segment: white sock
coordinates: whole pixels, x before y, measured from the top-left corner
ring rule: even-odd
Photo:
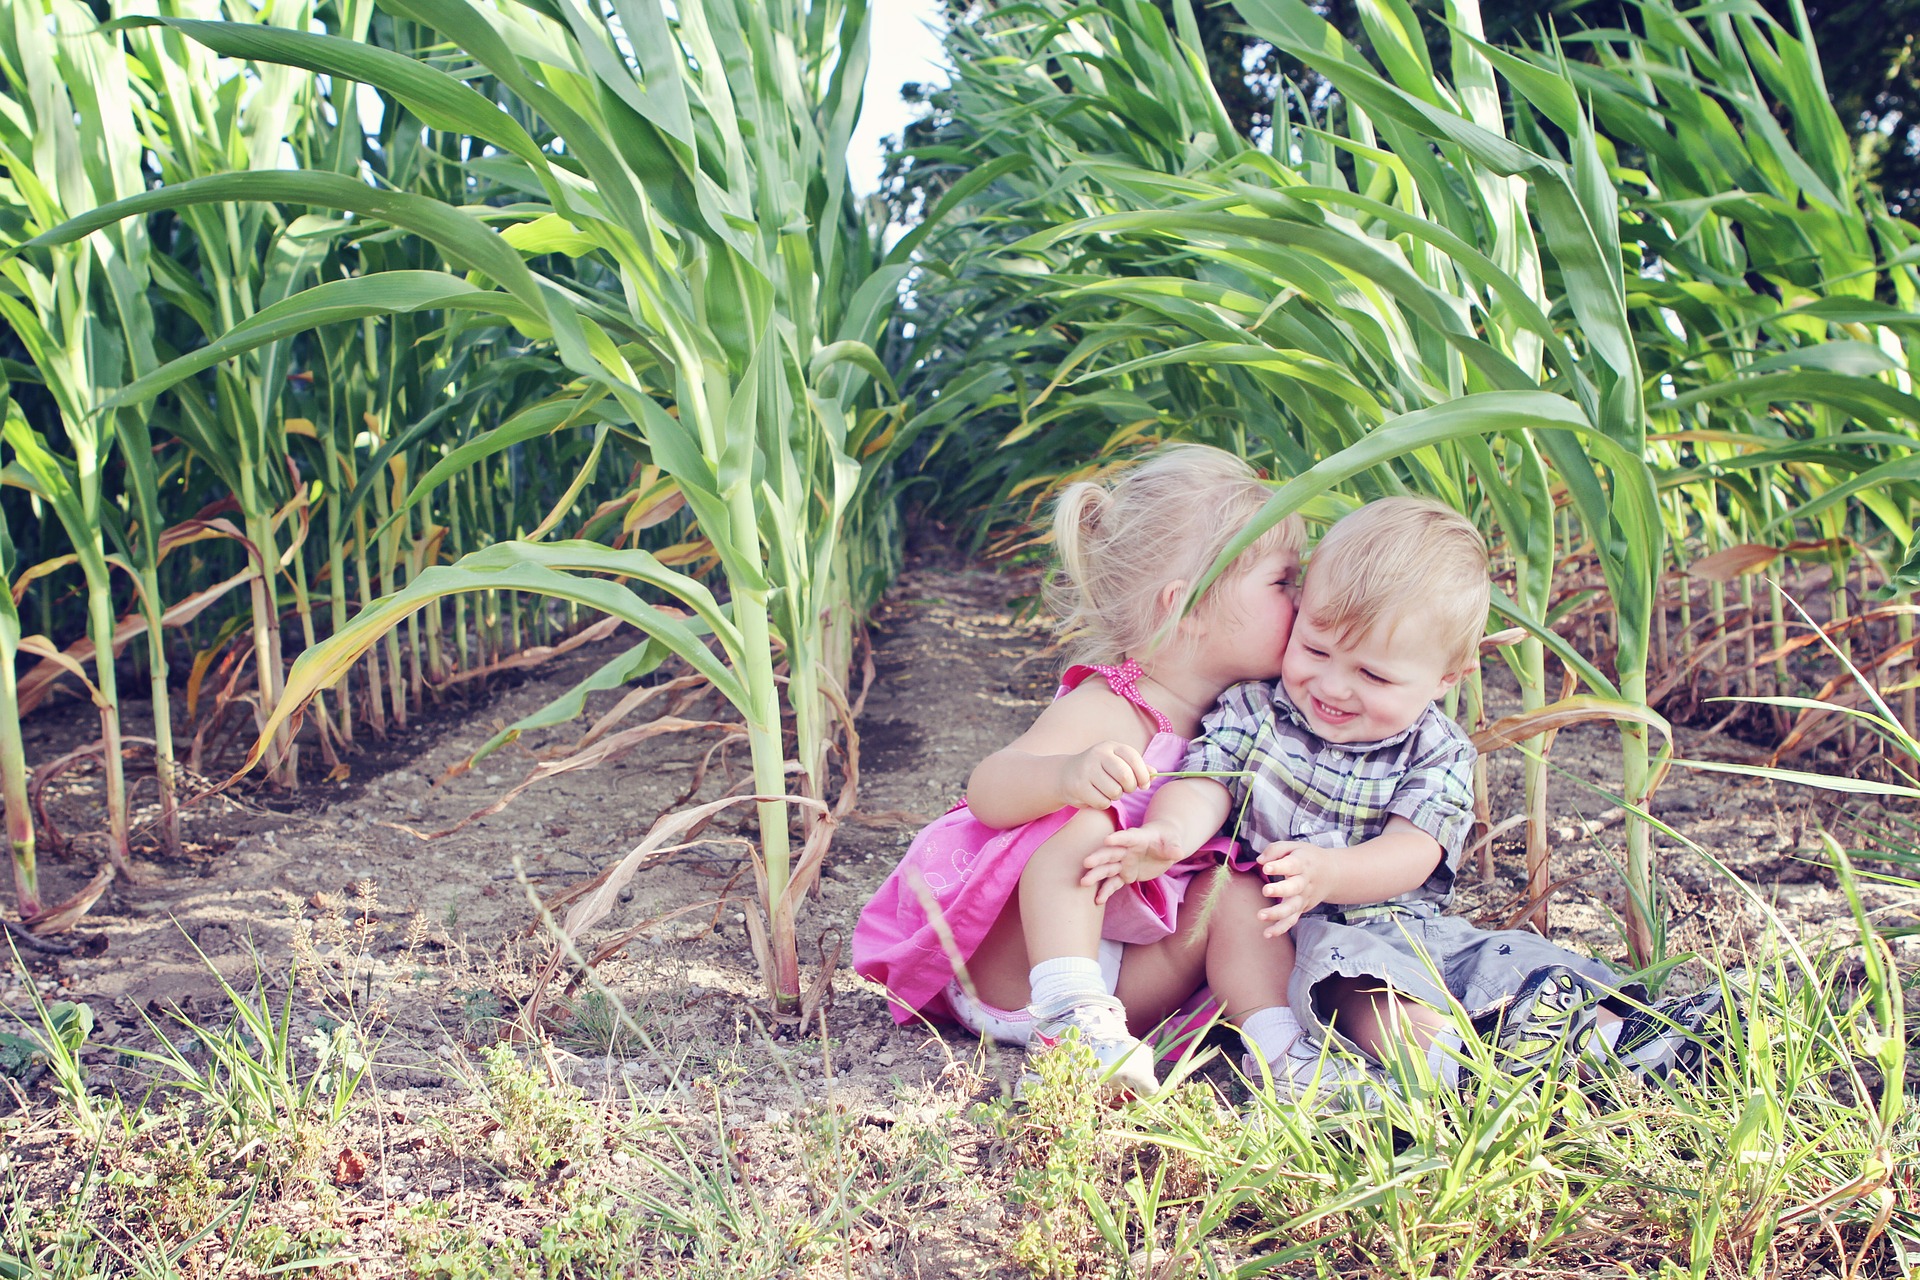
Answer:
[[[1067,956],[1044,961],[1032,967],[1029,977],[1031,1009],[1056,1013],[1084,1000],[1105,997],[1107,992],[1099,962],[1093,958]]]
[[[1271,1006],[1258,1010],[1241,1020],[1240,1033],[1249,1052],[1268,1064],[1273,1063],[1291,1050],[1302,1034],[1302,1028],[1291,1008],[1283,1006]]]
[[[1461,1064],[1457,1055],[1465,1042],[1457,1030],[1442,1031],[1430,1045],[1428,1052],[1428,1066],[1438,1085],[1447,1088],[1457,1088]]]

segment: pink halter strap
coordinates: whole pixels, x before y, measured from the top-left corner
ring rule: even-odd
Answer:
[[[1118,666],[1088,665],[1085,670],[1103,676],[1112,692],[1151,717],[1161,733],[1173,733],[1172,724],[1164,714],[1146,700],[1136,686],[1145,673],[1137,662],[1130,658]]]

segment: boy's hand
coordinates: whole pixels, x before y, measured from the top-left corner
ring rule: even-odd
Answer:
[[[1102,906],[1124,885],[1157,877],[1192,852],[1180,847],[1169,827],[1159,823],[1148,823],[1138,827],[1116,830],[1107,837],[1105,843],[1087,856],[1083,864],[1085,871],[1080,882],[1083,886],[1096,886],[1095,905]]]
[[[1062,772],[1061,785],[1064,802],[1079,808],[1105,810],[1120,796],[1148,787],[1152,780],[1152,772],[1137,749],[1119,742],[1105,740],[1068,758]]]
[[[1262,892],[1276,902],[1258,913],[1260,919],[1268,924],[1262,935],[1271,939],[1290,930],[1302,914],[1325,901],[1330,887],[1327,882],[1330,851],[1311,844],[1294,841],[1275,841],[1259,854],[1258,861],[1268,880]]]

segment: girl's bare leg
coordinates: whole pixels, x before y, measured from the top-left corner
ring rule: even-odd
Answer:
[[[1167,1019],[1204,981],[1210,913],[1206,906],[1212,895],[1213,874],[1196,876],[1183,901],[1175,934],[1155,943],[1127,947],[1115,994],[1126,1008],[1129,1032],[1142,1038]]]
[[[968,968],[978,998],[1002,1009],[1017,1010],[1029,1003],[1028,975],[1034,966],[1046,960],[1074,956],[1090,959],[1097,957],[1103,908],[1094,905],[1095,888],[1080,885],[1084,860],[1115,828],[1106,811],[1084,810],[1073,817],[1033,853],[1022,875],[1019,887],[974,954]]]

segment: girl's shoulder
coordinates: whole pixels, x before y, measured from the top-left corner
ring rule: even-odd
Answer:
[[[1063,675],[1052,704],[1057,707],[1070,705],[1079,708],[1115,707],[1126,710],[1130,705],[1124,697],[1112,687],[1103,672],[1091,667],[1077,666],[1070,669]]]
[[[1084,727],[1094,735],[1093,740],[1125,740],[1138,734],[1145,713],[1138,705],[1113,688],[1103,672],[1086,666],[1069,669],[1054,700],[1042,714],[1041,719],[1059,722],[1071,721]]]
[[[1107,676],[1121,672],[1126,668],[1107,667],[1095,664],[1077,663],[1068,667],[1062,674],[1055,695],[1056,701],[1090,685],[1097,691],[1112,692]]]

